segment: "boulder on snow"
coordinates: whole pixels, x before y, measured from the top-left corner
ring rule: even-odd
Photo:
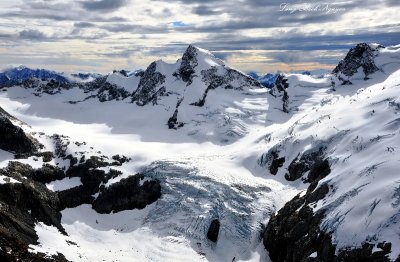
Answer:
[[[219,234],[220,226],[220,221],[218,219],[214,219],[211,223],[208,230],[207,234],[207,238],[211,241],[213,242],[217,242]]]

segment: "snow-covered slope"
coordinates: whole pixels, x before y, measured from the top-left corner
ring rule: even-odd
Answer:
[[[11,87],[0,92],[0,104],[3,109],[30,126],[14,120],[10,121],[32,135],[42,146],[18,161],[29,165],[33,168],[9,164],[13,154],[0,150],[1,190],[26,190],[39,199],[37,203],[48,203],[53,218],[49,222],[35,208],[19,207],[27,214],[33,214],[26,228],[34,227],[38,238],[27,237],[31,251],[55,255],[58,251],[71,261],[264,261],[311,260],[339,260],[345,253],[342,248],[359,248],[366,242],[369,246],[360,255],[382,257],[387,254],[393,261],[400,254],[399,243],[398,167],[399,131],[400,46],[386,47],[362,44],[354,48],[332,73],[320,78],[299,74],[279,75],[274,88],[268,89],[245,74],[229,67],[206,50],[191,45],[176,63],[154,62],[144,71],[131,74],[118,72],[83,83],[58,87],[51,92],[39,84]],[[367,77],[351,72],[364,72],[363,68],[371,68],[371,62],[377,70],[367,70]],[[45,184],[43,197],[36,193],[40,183]],[[26,217],[15,213],[18,221]],[[8,206],[11,200],[0,198]],[[54,152],[54,157],[49,158],[48,150]],[[384,241],[391,242],[390,251]],[[8,184],[3,176],[11,177]]]
[[[271,137],[271,148],[267,154],[263,155],[259,162],[275,171],[277,177],[284,177],[302,187],[303,181],[313,185],[298,200],[290,202],[269,226],[265,234],[265,243],[273,259],[279,261],[291,256],[298,260],[312,256],[322,259],[331,251],[339,256],[339,261],[355,258],[355,252],[346,252],[345,249],[358,249],[358,259],[367,259],[369,253],[378,252],[375,257],[389,253],[390,260],[395,260],[399,255],[400,232],[398,227],[400,210],[398,204],[399,178],[398,169],[400,161],[398,151],[400,147],[399,119],[400,65],[400,46],[384,48],[380,46],[362,44],[351,50],[347,56],[333,72],[332,76],[317,80],[302,75],[289,75],[284,77],[287,87],[283,90],[287,95],[287,106],[291,119],[280,127],[281,131],[275,130]],[[342,67],[354,73],[364,69],[365,77],[349,73],[344,82]],[[302,232],[292,231],[302,223],[309,223],[310,227],[303,224]],[[303,212],[303,221],[297,221],[293,217]],[[322,233],[327,234],[331,241],[323,242]],[[353,54],[357,49],[365,49],[365,53]],[[377,48],[372,55],[368,50]],[[330,81],[345,85],[332,85]],[[285,246],[282,241],[286,241],[290,248]],[[375,68],[373,73],[366,68]],[[312,212],[308,214],[307,207],[311,208]],[[360,57],[366,60],[360,62]]]

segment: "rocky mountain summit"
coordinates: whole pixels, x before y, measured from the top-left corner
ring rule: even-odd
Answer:
[[[367,77],[379,70],[375,63],[375,58],[378,54],[380,49],[385,47],[381,45],[371,45],[364,43],[360,43],[355,47],[350,49],[345,58],[339,62],[339,63],[332,72],[335,75],[344,83],[341,84],[351,84],[349,78],[353,76],[361,71],[365,80],[369,78]]]

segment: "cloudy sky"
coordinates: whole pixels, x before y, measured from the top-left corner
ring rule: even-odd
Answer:
[[[400,44],[400,0],[394,0],[196,0],[77,0],[0,0],[0,68],[23,64],[32,67],[48,68],[63,71],[88,71],[107,72],[114,69],[132,69],[145,68],[150,62],[160,59],[172,62],[179,58],[190,42],[209,50],[232,66],[245,71],[267,72],[299,70],[330,69],[340,60],[349,48],[360,42],[376,42],[386,45]]]

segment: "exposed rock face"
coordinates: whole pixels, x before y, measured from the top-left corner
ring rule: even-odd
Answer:
[[[342,79],[344,84],[351,84],[350,80],[342,78],[345,76],[348,78],[353,76],[361,67],[365,75],[365,79],[368,79],[368,75],[370,75],[379,70],[375,64],[374,59],[376,55],[376,50],[384,46],[379,46],[375,48],[365,43],[360,43],[355,47],[350,49],[344,60],[340,61],[337,67],[333,71],[332,73],[338,76],[341,81]]]
[[[113,184],[107,188],[103,186],[111,179],[121,175],[121,172],[111,169],[107,173],[103,170],[97,169],[102,167],[116,165],[121,165],[121,162],[127,161],[124,157],[114,156],[112,159],[116,161],[112,163],[105,162],[96,157],[92,157],[85,162],[69,168],[66,172],[66,176],[71,177],[80,177],[82,185],[69,189],[58,192],[62,209],[67,208],[73,208],[83,204],[92,204],[93,209],[100,213],[107,213],[116,212],[133,209],[142,209],[157,200],[161,195],[161,187],[159,181],[145,181],[141,186],[141,181],[144,177],[141,175],[132,176],[119,182]],[[97,199],[92,195],[99,193]]]
[[[207,84],[210,89],[215,89],[219,87],[226,89],[233,89],[242,90],[244,86],[248,86],[263,87],[260,83],[252,78],[238,71],[228,67],[224,66],[224,70],[219,70],[214,66],[209,69],[205,70],[201,72],[203,82]],[[236,82],[234,87],[231,83]],[[221,71],[223,72],[221,75]]]
[[[72,167],[67,170],[66,176],[71,177],[80,177],[82,184],[80,186],[58,192],[59,196],[63,208],[71,208],[76,207],[82,204],[91,204],[94,200],[93,195],[100,191],[100,185],[103,183],[107,183],[109,179],[113,178],[120,174],[119,172],[111,171],[107,173],[103,170],[96,169],[98,168],[108,166],[109,164],[96,157],[92,157],[85,162],[81,164]]]
[[[216,219],[211,222],[211,223],[207,233],[207,237],[210,241],[215,242],[217,242],[220,228],[220,223],[218,219]]]
[[[116,100],[122,100],[130,96],[131,94],[123,88],[118,87],[114,85],[107,82],[99,89],[98,95],[99,101],[102,102]]]
[[[365,242],[362,247],[358,248],[351,247],[337,251],[331,237],[330,232],[326,232],[321,229],[321,223],[326,214],[327,209],[320,209],[314,213],[311,207],[315,205],[318,201],[324,199],[330,191],[331,186],[326,182],[321,184],[320,181],[331,172],[329,161],[323,157],[325,148],[322,146],[318,148],[311,149],[298,156],[288,167],[289,174],[284,175],[286,179],[293,181],[298,179],[308,172],[305,182],[311,183],[308,188],[306,194],[302,196],[298,195],[291,200],[270,219],[263,236],[263,243],[267,250],[272,261],[330,261],[334,262],[345,261],[390,261],[387,256],[391,250],[391,243],[380,243],[379,245],[382,251],[373,252],[374,245]]]
[[[130,160],[125,157],[117,155],[112,157],[112,163],[106,162],[98,157],[92,157],[83,163],[72,166],[64,173],[60,168],[46,164],[41,168],[35,169],[28,165],[13,161],[4,169],[0,169],[0,176],[7,176],[10,181],[0,185],[0,258],[10,258],[10,251],[15,253],[11,257],[18,258],[22,261],[26,258],[42,258],[41,254],[33,255],[29,257],[27,249],[29,244],[37,244],[38,238],[35,231],[35,225],[39,222],[56,227],[61,233],[67,234],[61,224],[61,210],[68,207],[75,207],[84,203],[91,204],[96,211],[103,213],[117,212],[136,208],[141,209],[157,200],[161,195],[161,184],[155,180],[143,181],[144,175],[136,175],[123,179],[107,188],[102,185],[121,174],[121,172],[111,169],[108,173],[97,168],[113,165],[119,165]],[[44,184],[53,181],[62,179],[66,177],[80,177],[82,185],[74,188],[58,192],[51,192]],[[61,254],[50,259],[56,261],[67,261]],[[99,192],[98,198],[92,196]],[[37,261],[46,261],[46,259],[40,259]]]
[[[48,164],[44,164],[41,168],[35,169],[28,165],[20,163],[21,162],[11,161],[8,165],[7,172],[7,176],[13,177],[19,180],[21,173],[25,177],[34,181],[41,183],[47,183],[65,178],[64,172],[60,168]]]
[[[264,245],[268,251],[272,261],[330,261],[334,262],[349,261],[390,261],[388,255],[391,251],[392,243],[380,243],[376,246],[382,250],[373,252],[374,245],[367,243],[358,248],[351,247],[340,250],[335,254],[336,250],[336,246],[332,243],[332,239],[329,233],[321,230],[320,226],[321,222],[325,215],[326,210],[321,210],[315,213],[311,210],[310,206],[322,199],[329,193],[329,186],[325,183],[313,190],[310,186],[306,194],[301,197],[298,195],[290,201],[275,215],[271,218],[264,233],[263,240]],[[314,256],[310,257],[312,253]]]
[[[144,70],[140,69],[135,71],[134,70],[133,75],[134,75],[138,77],[142,77],[144,74]]]
[[[0,231],[0,261],[5,262],[30,262],[34,261],[35,262],[44,261],[63,262],[67,262],[66,258],[62,254],[58,253],[57,255],[50,256],[46,254],[40,253],[32,253],[28,251],[29,246],[16,238],[8,235]]]
[[[282,94],[282,98],[283,106],[282,108],[283,112],[288,113],[289,113],[289,96],[286,90],[289,87],[288,80],[283,74],[279,74],[276,79],[275,83],[275,87],[277,88],[272,88],[270,92],[270,94],[276,97],[279,95],[277,94]]]
[[[258,161],[259,166],[267,167],[272,175],[276,175],[278,172],[279,168],[281,168],[285,162],[286,160],[284,156],[280,158],[280,152],[278,148],[274,147],[273,147],[266,153],[262,155]]]
[[[26,244],[36,244],[38,238],[34,229],[35,223],[42,222],[47,225],[56,227],[60,232],[66,234],[61,224],[61,215],[59,212],[61,206],[57,194],[49,190],[41,183],[35,182],[24,175],[32,172],[32,168],[28,165],[23,164],[16,162],[11,162],[7,168],[0,170],[0,175],[6,176],[21,182],[17,183],[10,183],[0,184],[0,232],[9,237],[15,238]]]
[[[123,76],[128,77],[129,72],[123,69],[124,70],[113,70],[113,73],[118,73],[122,75]]]
[[[271,174],[276,175],[278,171],[279,168],[282,167],[285,161],[285,157],[279,157],[279,152],[273,151],[272,154],[273,158],[271,163],[269,169],[271,173]]]
[[[305,152],[300,156],[293,160],[288,167],[288,172],[284,177],[289,181],[294,181],[300,178],[308,171],[310,171],[307,178],[308,182],[312,182],[316,180],[320,177],[323,177],[329,174],[330,172],[329,162],[325,159],[323,159],[324,155],[324,147],[319,148],[310,150]]]
[[[159,72],[157,72],[157,63],[153,62],[145,71],[139,82],[138,88],[134,94],[133,93],[132,102],[136,101],[137,105],[143,106],[152,101],[157,101],[157,96],[165,94],[165,88],[160,87],[165,81],[166,77]]]
[[[94,80],[87,82],[79,82],[75,83],[71,82],[60,82],[56,80],[52,79],[44,81],[34,78],[28,79],[21,84],[26,88],[30,88],[34,89],[34,95],[40,96],[44,93],[51,95],[59,94],[64,90],[68,90],[74,87],[81,89],[86,93],[92,92],[94,93],[84,99],[83,101],[90,99],[94,98],[98,98],[100,102],[103,102],[115,100],[122,100],[132,95],[132,94],[123,88],[117,86],[117,85],[109,83],[107,80],[107,76],[97,76]],[[75,104],[82,101],[70,101],[71,104]],[[126,75],[126,71],[122,70]]]
[[[94,210],[95,210],[99,213],[108,213],[134,209],[142,209],[154,202],[161,197],[161,187],[159,181],[145,181],[141,186],[141,180],[144,179],[143,175],[134,175],[136,176],[131,176],[118,182],[113,184],[102,192],[100,194],[94,201],[92,205]]]
[[[167,123],[169,129],[177,129],[185,125],[181,122],[178,122],[178,110],[180,105],[183,100],[183,98],[177,102],[177,105],[173,115],[170,117]]]
[[[223,70],[219,70],[215,65],[209,69],[203,70],[201,72],[202,77],[202,81],[208,85],[204,93],[202,98],[198,101],[190,105],[192,105],[201,107],[204,106],[209,91],[218,88],[230,89],[241,90],[246,86],[251,86],[260,87],[262,86],[259,82],[248,76],[238,71],[225,66],[223,66]],[[221,75],[221,71],[223,72]]]
[[[100,102],[103,102],[115,100],[122,100],[130,96],[131,94],[127,91],[125,89],[121,88],[116,85],[112,84],[107,81],[107,76],[101,76],[103,77],[99,77],[92,81],[80,85],[81,88],[85,90],[85,92],[97,91],[97,93],[96,97],[98,98]]]
[[[56,80],[52,79],[44,81],[41,80],[36,78],[32,78],[27,80],[22,83],[22,86],[26,88],[32,88],[35,90],[33,95],[40,96],[44,93],[46,94],[53,95],[61,93],[62,88],[63,89],[67,89],[66,90],[71,88],[71,86],[69,83],[65,83],[59,82]]]
[[[198,64],[197,55],[197,48],[192,45],[189,45],[189,46],[183,55],[181,62],[181,64],[178,70],[174,75],[175,76],[181,79],[189,85],[192,83],[195,72],[195,68],[196,68]]]
[[[49,226],[55,226],[61,233],[66,234],[61,224],[60,202],[56,193],[50,191],[43,184],[30,179],[33,177],[39,178],[36,180],[43,180],[40,174],[44,170],[34,170],[31,166],[11,161],[6,169],[0,169],[0,175],[5,176],[20,182],[15,182],[0,184],[0,261],[67,261],[62,254],[50,257],[44,254],[40,253],[35,254],[28,251],[29,244],[37,244],[38,237],[35,231],[35,226],[39,221]],[[51,180],[50,170],[56,170],[57,168],[44,167],[49,169],[44,176],[46,181]]]
[[[32,155],[37,151],[39,145],[37,141],[36,141],[31,137],[25,134],[25,132],[19,127],[14,125],[10,120],[12,117],[0,107],[0,149],[14,153]]]
[[[319,227],[320,222],[323,217],[323,213],[321,212],[314,214],[308,204],[321,199],[329,192],[329,188],[327,184],[323,184],[318,189],[307,193],[304,197],[297,196],[287,203],[277,214],[272,216],[264,233],[263,243],[267,250],[272,261],[313,261],[308,259],[310,255],[319,249],[320,257],[326,259],[321,261],[333,261],[326,258],[334,257],[335,247],[331,245],[330,237],[322,232]]]

